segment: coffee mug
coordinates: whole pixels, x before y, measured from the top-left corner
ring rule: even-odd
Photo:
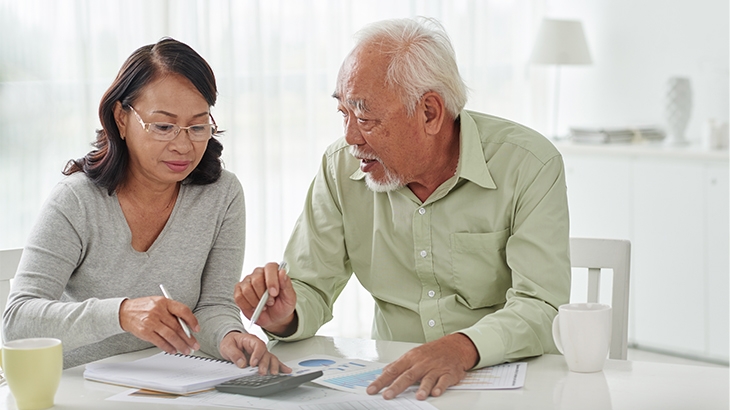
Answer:
[[[611,306],[595,303],[575,303],[560,306],[558,314],[554,319],[552,328],[553,338],[558,349],[565,357],[568,367],[571,371],[585,373],[601,371],[608,354],[611,336]]]
[[[63,359],[62,344],[60,340],[51,338],[32,338],[30,339],[21,339],[4,343],[0,357],[0,363],[11,392],[15,399],[18,409],[23,410],[37,410],[51,408],[54,404],[54,397],[60,382],[63,366]]]

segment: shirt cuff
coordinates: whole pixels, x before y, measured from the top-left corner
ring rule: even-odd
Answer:
[[[293,334],[285,337],[279,336],[267,331],[262,328],[262,329],[270,340],[277,340],[287,342],[297,341],[308,337],[304,335],[304,327],[302,324],[302,315],[298,307],[295,308],[298,320],[297,328]]]
[[[490,328],[480,327],[472,327],[453,333],[460,333],[468,336],[475,346],[479,355],[479,362],[473,367],[476,369],[488,366],[505,363],[505,347],[502,339],[497,332]]]

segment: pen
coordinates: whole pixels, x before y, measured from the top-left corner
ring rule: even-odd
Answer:
[[[177,317],[178,320],[180,324],[188,338],[192,337],[191,336],[191,333],[188,327],[184,321],[179,317]],[[159,284],[160,288],[164,296],[168,299],[173,300],[172,298],[166,290],[163,284]]]
[[[262,297],[255,309],[253,314],[251,318],[251,322],[250,326],[256,325],[255,324],[263,310],[268,300],[269,296],[269,291],[267,287]],[[279,271],[286,268],[286,262],[282,261],[279,265],[278,270]]]

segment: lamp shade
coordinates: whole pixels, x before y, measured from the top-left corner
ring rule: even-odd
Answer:
[[[591,64],[592,61],[581,21],[567,20],[544,19],[540,27],[535,43],[530,60],[534,64],[579,65]]]

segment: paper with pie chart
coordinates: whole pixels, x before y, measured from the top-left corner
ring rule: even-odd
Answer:
[[[366,387],[380,375],[385,364],[363,360],[334,357],[323,355],[312,355],[286,363],[293,369],[293,373],[301,373],[316,370],[322,370],[324,375],[312,381],[314,383],[342,391],[361,394],[366,394]],[[523,362],[517,362],[498,365],[470,371],[462,381],[448,389],[461,390],[513,389],[523,387],[526,375],[527,363]]]
[[[285,363],[292,368],[294,374],[309,372],[313,370],[323,370],[323,375],[311,382],[331,388],[352,393],[366,394],[366,387],[380,375],[385,364],[357,359],[351,359],[335,357],[324,355],[312,355]]]

